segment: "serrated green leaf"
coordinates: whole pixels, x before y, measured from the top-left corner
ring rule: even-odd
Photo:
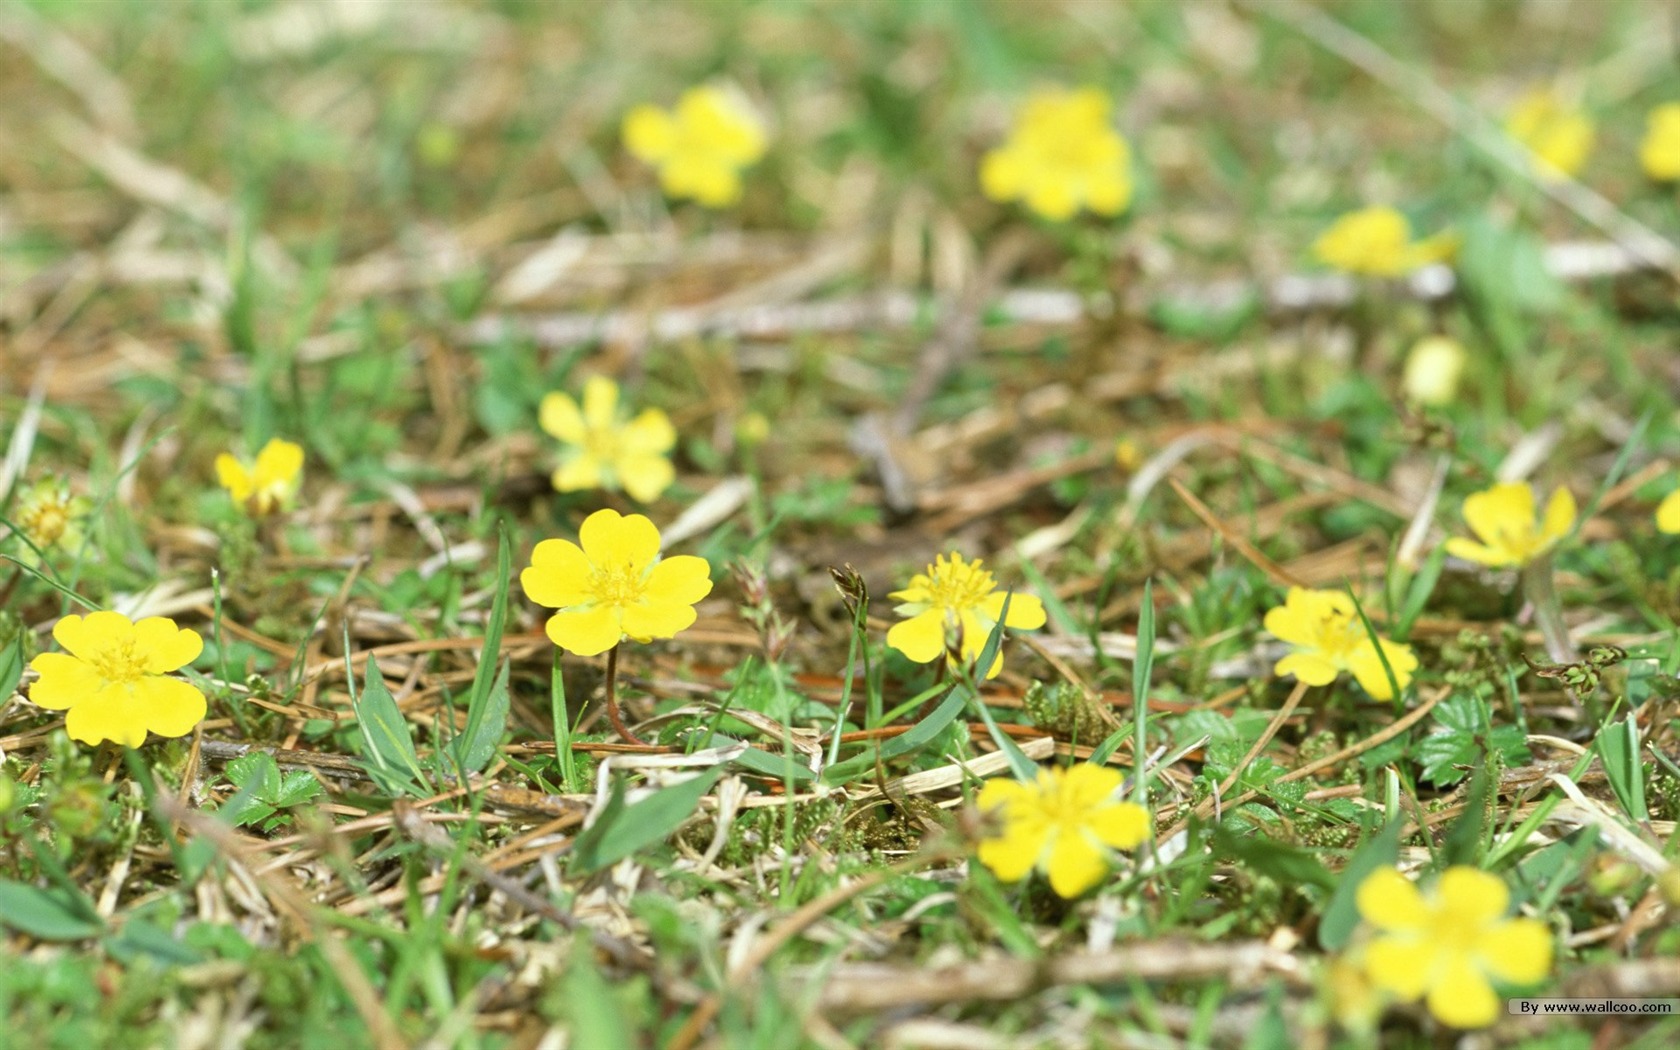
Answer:
[[[265,800],[276,807],[284,809],[299,805],[317,797],[322,793],[322,787],[319,781],[307,771],[295,770],[283,775],[277,790]]]
[[[0,880],[0,923],[41,940],[54,941],[73,941],[98,936],[105,928],[92,903],[78,893],[72,893],[60,887],[46,889],[10,880]]]
[[[615,781],[607,804],[598,818],[578,836],[573,848],[572,863],[579,874],[589,874],[607,867],[639,850],[664,840],[692,815],[698,807],[699,801],[724,773],[726,767],[716,766],[688,780],[661,789],[635,803],[624,804],[623,780]]]

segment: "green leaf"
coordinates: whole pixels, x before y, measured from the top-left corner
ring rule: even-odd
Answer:
[[[1153,598],[1152,579],[1146,579],[1140,608],[1136,640],[1136,655],[1132,673],[1133,695],[1133,751],[1134,759],[1133,788],[1134,800],[1141,805],[1148,806],[1147,764],[1148,758],[1147,734],[1148,700],[1154,655],[1155,633],[1155,614]]]
[[[570,1024],[569,1041],[572,1046],[595,1048],[599,1050],[631,1050],[641,1044],[627,1020],[618,993],[596,968],[593,957],[594,950],[587,937],[578,937],[572,944],[567,957],[567,968],[562,981],[567,1014]]]
[[[369,656],[361,697],[351,699],[362,740],[363,766],[373,780],[387,793],[419,796],[427,792],[420,786],[426,783],[406,720],[384,682],[375,658]]]
[[[576,838],[571,861],[579,873],[586,875],[610,866],[644,848],[663,841],[695,812],[701,799],[725,772],[725,766],[715,766],[688,780],[661,789],[633,804],[624,804],[624,781],[614,781],[608,801],[598,818]]]
[[[455,760],[463,773],[479,772],[489,764],[505,730],[509,706],[508,665],[500,660],[500,650],[506,622],[511,568],[510,545],[505,521],[499,525],[498,555],[492,607],[469,701],[467,725],[453,747]]]
[[[0,702],[3,702],[15,692],[21,677],[24,666],[22,651],[22,640],[21,636],[0,650]]]
[[[1595,739],[1594,750],[1598,753],[1611,788],[1624,811],[1635,820],[1642,822],[1649,820],[1644,788],[1644,773],[1641,760],[1641,743],[1639,727],[1633,716],[1629,715],[1622,721],[1603,727]]]
[[[774,754],[761,748],[750,747],[731,761],[753,772],[780,780],[789,779],[799,782],[815,780],[815,776],[810,769],[787,756]],[[716,734],[712,741],[712,746],[725,746],[738,742],[724,734]]]
[[[225,771],[228,779],[240,789],[218,809],[218,817],[234,826],[249,825],[273,814],[276,808],[265,801],[278,790],[280,783],[279,769],[273,757],[262,751],[249,753],[229,763]]]
[[[1347,944],[1360,920],[1356,899],[1358,887],[1365,878],[1380,868],[1393,866],[1398,856],[1400,822],[1391,823],[1361,844],[1352,855],[1340,874],[1335,891],[1324,910],[1318,931],[1320,946],[1327,951],[1338,951]]]
[[[45,889],[10,880],[0,880],[0,923],[41,940],[52,941],[76,941],[98,936],[103,930],[103,924],[91,902],[78,893],[72,893],[61,888]]]
[[[1288,845],[1266,836],[1236,834],[1221,827],[1215,831],[1214,846],[1216,852],[1240,862],[1254,871],[1285,884],[1312,884],[1327,890],[1334,890],[1337,880],[1309,851]]]
[[[278,789],[266,800],[278,808],[288,808],[301,804],[319,796],[322,792],[322,785],[312,774],[303,770],[295,770],[283,775]]]
[[[1464,810],[1443,837],[1442,844],[1436,858],[1438,864],[1444,867],[1456,865],[1478,865],[1482,848],[1482,836],[1487,815],[1487,805],[1491,779],[1488,765],[1484,762],[1477,764],[1466,797]]]
[[[945,699],[928,715],[905,732],[883,742],[876,748],[825,768],[821,777],[823,783],[832,786],[846,783],[856,777],[868,774],[881,762],[920,750],[933,740],[960,714],[967,702],[967,695],[953,688]]]
[[[1015,779],[1029,783],[1037,776],[1038,768],[1036,763],[1026,756],[1010,736],[1001,731],[980,693],[975,678],[981,668],[990,668],[999,650],[1013,594],[1012,590],[1006,592],[997,620],[975,665],[973,674],[965,667],[960,680],[959,689],[967,693],[996,745],[1005,754]]]
[[[108,952],[120,962],[129,963],[142,956],[151,958],[166,965],[191,965],[203,960],[204,954],[197,949],[176,939],[170,932],[144,917],[129,917],[118,933],[106,939],[104,943]]]

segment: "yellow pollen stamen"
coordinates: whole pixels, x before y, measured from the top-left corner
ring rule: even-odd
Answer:
[[[86,660],[107,682],[119,685],[132,684],[147,674],[145,656],[137,652],[135,644],[131,639],[114,643],[101,651],[91,654]]]

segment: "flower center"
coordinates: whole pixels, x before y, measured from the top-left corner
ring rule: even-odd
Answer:
[[[992,574],[980,568],[980,562],[965,563],[955,556],[949,561],[937,562],[930,576],[928,588],[930,604],[950,612],[958,612],[980,605],[995,589],[995,581]]]
[[[1331,660],[1344,660],[1356,649],[1369,640],[1363,624],[1358,618],[1342,611],[1330,609],[1320,615],[1315,626],[1316,648]]]
[[[108,683],[116,685],[131,685],[147,674],[145,655],[139,653],[133,639],[126,639],[108,645],[83,659]]]
[[[55,544],[63,534],[68,522],[68,515],[63,504],[49,503],[41,506],[20,522],[24,530],[37,547],[45,547]]]
[[[620,457],[620,443],[617,427],[608,427],[589,427],[586,432],[583,447],[587,455],[604,464],[611,464]]]
[[[645,574],[633,572],[629,567],[609,567],[596,567],[590,575],[588,589],[598,604],[621,608],[641,602],[645,598],[646,584]]]

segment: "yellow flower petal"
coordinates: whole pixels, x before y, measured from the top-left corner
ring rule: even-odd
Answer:
[[[1442,912],[1451,917],[1453,926],[1461,928],[1477,928],[1503,917],[1509,905],[1509,892],[1503,880],[1497,876],[1473,867],[1459,865],[1449,868],[1441,877],[1435,890]]]
[[[103,680],[90,664],[66,653],[42,653],[32,659],[29,666],[41,676],[30,688],[29,700],[36,705],[49,710],[66,710],[102,687]]]
[[[671,604],[692,605],[704,598],[711,592],[713,585],[710,576],[710,566],[706,559],[690,555],[678,555],[662,559],[654,566],[649,575],[644,594],[647,601],[657,604]]]
[[[200,690],[185,681],[154,675],[146,675],[133,685],[131,702],[136,706],[145,725],[151,732],[164,737],[180,737],[188,734],[207,714],[207,700]]]
[[[154,675],[175,671],[193,662],[203,651],[202,638],[192,630],[179,628],[172,620],[162,617],[149,617],[134,623],[134,635],[137,649],[145,655],[144,670]]]
[[[291,486],[295,483],[303,467],[304,455],[302,447],[292,442],[272,437],[258,453],[253,472],[253,478],[256,486],[259,490],[277,486]]]
[[[615,608],[604,606],[594,606],[581,609],[560,611],[546,622],[545,629],[550,640],[560,648],[580,656],[592,656],[606,651],[619,643],[624,634],[620,612]]]
[[[1005,148],[998,148],[987,152],[983,157],[980,169],[980,182],[983,193],[989,198],[996,201],[1009,201],[1019,197],[1025,182],[1021,161],[1015,151]]]
[[[615,465],[615,472],[624,490],[637,501],[645,503],[655,500],[674,481],[675,473],[671,463],[661,455],[640,454],[622,456]]]
[[[1037,796],[1033,786],[1007,777],[996,777],[985,781],[976,797],[976,806],[985,813],[1035,799]]]
[[[1274,665],[1274,674],[1285,677],[1292,676],[1309,685],[1320,686],[1333,682],[1339,672],[1335,664],[1323,657],[1310,652],[1296,652],[1283,657]]]
[[[1535,514],[1534,495],[1529,485],[1521,482],[1498,483],[1488,489],[1471,494],[1464,500],[1463,517],[1476,536],[1496,550],[1502,547],[1501,537],[1518,531],[1532,531]]]
[[[1504,552],[1462,537],[1451,537],[1446,540],[1445,549],[1449,555],[1469,561],[1495,568],[1512,564],[1510,558]]]
[[[1573,527],[1577,516],[1577,505],[1572,493],[1566,488],[1559,486],[1552,494],[1547,503],[1541,526],[1541,538],[1546,544],[1554,543],[1567,535]]]
[[[676,144],[677,135],[675,123],[667,112],[654,105],[644,104],[634,107],[624,118],[622,129],[622,138],[626,148],[633,155],[645,162],[657,164],[670,155]]]
[[[1061,803],[1064,808],[1073,812],[1084,812],[1107,804],[1124,782],[1119,771],[1111,767],[1082,762],[1072,765],[1061,772],[1059,784]],[[1047,787],[1055,787],[1057,782],[1052,779],[1045,781]],[[1052,771],[1041,771],[1041,780]]]
[[[1372,984],[1404,1001],[1413,1001],[1421,997],[1430,986],[1431,969],[1436,959],[1436,947],[1422,940],[1408,936],[1378,938],[1366,947],[1364,961],[1366,973]]]
[[[979,860],[1003,882],[1016,882],[1026,877],[1037,865],[1042,854],[1048,825],[1039,824],[1034,826],[1023,825],[999,837],[984,839],[978,846],[977,853]]]
[[[1495,924],[1478,938],[1477,954],[1483,968],[1496,979],[1513,984],[1530,985],[1542,981],[1550,972],[1553,955],[1553,939],[1551,931],[1543,924],[1530,918],[1517,918]]]
[[[1140,845],[1150,836],[1150,814],[1144,807],[1131,802],[1120,802],[1098,808],[1092,811],[1085,824],[1088,831],[1108,846],[1122,850],[1130,850]]]
[[[919,663],[928,663],[942,655],[945,648],[944,612],[938,609],[930,609],[920,614],[896,624],[889,629],[886,640],[889,647],[896,649],[913,661]]]
[[[1387,931],[1404,931],[1420,929],[1428,920],[1429,911],[1418,888],[1398,870],[1390,866],[1375,870],[1361,882],[1356,892],[1356,903],[1359,914],[1368,922],[1379,929]]]
[[[565,539],[549,539],[538,543],[532,553],[532,565],[521,572],[520,582],[525,595],[536,604],[557,608],[583,604],[589,600],[587,585],[593,569],[588,559],[577,545]]]
[[[1056,835],[1046,862],[1047,873],[1052,890],[1065,899],[1077,897],[1098,884],[1108,872],[1107,859],[1100,847],[1084,834],[1062,830]]]
[[[571,492],[591,490],[602,486],[603,475],[601,460],[586,451],[578,451],[551,474],[551,484],[557,492]]]
[[[1680,533],[1680,488],[1666,496],[1659,505],[1656,514],[1656,525],[1659,530],[1668,534],[1675,534]]]
[[[582,410],[583,419],[588,429],[598,431],[615,427],[619,393],[618,385],[610,378],[597,374],[589,377],[584,388]]]
[[[1034,595],[1018,592],[1014,592],[1009,601],[1007,627],[1019,630],[1036,630],[1045,626],[1047,619],[1045,608],[1041,599]],[[989,596],[979,607],[984,618],[995,624],[1002,613],[1005,595],[1000,591]]]
[[[644,410],[624,426],[620,434],[620,446],[628,453],[648,454],[653,453],[663,454],[670,451],[676,443],[676,431],[666,413],[658,408],[650,408]]]
[[[239,460],[230,454],[223,452],[216,457],[214,464],[219,484],[228,491],[231,498],[235,503],[244,503],[253,493],[253,484],[250,474]]]
[[[147,731],[143,708],[133,702],[129,689],[119,686],[106,686],[79,700],[69,709],[66,719],[66,732],[71,738],[90,745],[98,745],[108,740],[123,746],[137,747],[144,743]]]
[[[542,399],[539,409],[539,424],[544,431],[561,441],[581,446],[587,439],[587,431],[580,408],[571,396],[562,392],[551,392]]]
[[[603,509],[590,514],[579,529],[581,548],[595,568],[626,570],[635,574],[643,573],[659,553],[660,537],[657,529],[647,517],[639,514],[624,516],[611,509]]]
[[[53,637],[63,649],[76,656],[90,656],[94,650],[97,636],[85,628],[83,616],[75,614],[69,614],[62,617],[53,628]]]
[[[1447,956],[1440,973],[1436,974],[1429,987],[1427,1005],[1431,1013],[1444,1024],[1463,1029],[1480,1028],[1491,1024],[1497,1019],[1500,1005],[1486,977],[1465,956]]]
[[[644,642],[657,638],[670,638],[693,624],[698,616],[692,605],[663,603],[637,603],[624,608],[622,617],[623,631],[638,641]]]
[[[1376,646],[1367,642],[1350,653],[1349,668],[1362,688],[1374,698],[1380,700],[1393,700],[1393,693]],[[1382,639],[1382,652],[1387,658],[1397,684],[1402,691],[1408,687],[1418,663],[1410,647]]]

